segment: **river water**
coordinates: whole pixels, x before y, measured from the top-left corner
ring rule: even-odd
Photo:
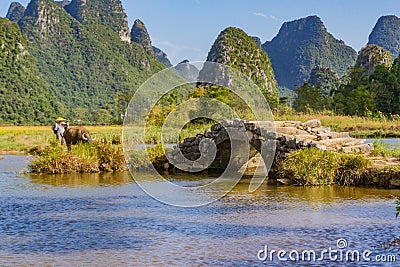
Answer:
[[[30,158],[19,156],[6,156],[0,162],[0,266],[280,266],[289,264],[278,259],[276,254],[261,262],[256,255],[263,258],[266,245],[269,253],[273,250],[297,251],[301,254],[305,250],[314,250],[318,256],[316,261],[301,258],[290,265],[301,266],[400,266],[399,245],[386,248],[382,245],[400,237],[400,219],[395,218],[395,199],[400,196],[400,190],[387,190],[343,187],[305,187],[263,186],[253,194],[248,192],[249,180],[243,180],[225,197],[209,205],[198,208],[177,208],[160,203],[143,193],[128,173],[113,175],[90,174],[86,175],[31,176],[21,173]],[[330,249],[344,252],[348,250],[371,251],[369,257],[351,262],[352,258],[327,258],[322,262],[318,260],[321,251]],[[192,177],[177,179],[187,184],[209,177]],[[338,239],[345,239],[348,246],[338,248],[337,243]],[[387,262],[376,262],[377,256]]]

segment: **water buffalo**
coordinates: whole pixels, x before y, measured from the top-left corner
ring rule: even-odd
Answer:
[[[65,131],[63,135],[68,148],[70,148],[71,145],[75,145],[79,142],[90,142],[95,140],[96,139],[91,137],[88,130],[84,127],[80,126],[75,126],[77,127],[68,127]]]

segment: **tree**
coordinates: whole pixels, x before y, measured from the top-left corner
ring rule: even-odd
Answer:
[[[348,83],[340,85],[339,89],[333,92],[333,107],[335,111],[341,114],[352,115],[364,115],[371,111],[376,111],[375,93],[369,90],[369,77],[363,69],[359,67],[355,67],[350,70]]]
[[[297,99],[295,105],[295,109],[298,111],[305,112],[309,108],[317,111],[321,111],[325,109],[329,109],[331,106],[331,101],[330,97],[325,95],[319,86],[313,85],[309,85],[308,83],[304,83],[303,85],[295,90],[297,94]]]

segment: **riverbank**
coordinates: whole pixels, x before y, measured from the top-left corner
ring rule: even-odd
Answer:
[[[374,150],[357,148],[373,148],[371,144],[363,144],[363,141],[352,138],[345,132],[332,132],[327,125],[332,125],[338,121],[342,121],[341,127],[347,127],[343,117],[338,118],[330,116],[330,123],[322,126],[320,120],[312,120],[304,123],[296,122],[276,122],[278,135],[276,140],[279,144],[277,156],[279,159],[276,166],[272,168],[270,180],[282,181],[286,184],[301,185],[330,185],[334,184],[350,186],[360,186],[390,188],[400,188],[400,151],[398,147],[394,149],[379,143],[375,143]],[[28,153],[35,156],[30,165],[30,172],[40,174],[44,173],[51,174],[109,172],[118,172],[126,170],[126,166],[121,141],[122,126],[92,126],[88,128],[92,135],[96,135],[99,141],[88,144],[81,144],[73,147],[71,152],[55,143],[54,136],[48,127],[4,127],[0,129],[3,134],[0,143],[4,148],[8,141],[11,145],[6,152]],[[167,161],[161,144],[148,148],[150,160],[156,168],[162,172],[171,170],[171,165]],[[130,161],[131,166],[138,169],[145,169],[149,163],[144,150],[138,149]],[[205,129],[210,129],[210,125],[193,125],[181,131],[181,139],[194,139],[185,137],[195,136],[199,137]],[[146,129],[146,142],[151,144],[159,142],[161,131],[160,127],[153,126]],[[257,137],[257,131],[248,125],[254,135],[254,140],[262,140],[261,136]],[[373,124],[370,120],[370,124],[377,128],[378,122]],[[255,143],[251,143],[253,147],[257,147]],[[358,117],[359,122],[363,121]]]
[[[371,118],[352,116],[344,116],[320,114],[307,114],[275,113],[275,121],[307,121],[317,118],[321,120],[322,125],[329,127],[334,131],[343,132],[349,132],[352,137],[369,138],[377,138],[400,137],[400,118],[396,117],[392,119],[382,118]],[[55,137],[50,126],[0,126],[0,154],[28,154],[29,150],[35,147],[46,148]],[[99,139],[104,139],[116,143],[120,142],[122,133],[122,125],[111,125],[109,126],[87,126],[86,128]],[[160,142],[162,126],[151,126],[146,131],[146,143],[153,144]],[[193,125],[182,130],[181,135],[181,140],[194,135],[210,128],[211,124]],[[168,143],[168,136],[164,136]]]

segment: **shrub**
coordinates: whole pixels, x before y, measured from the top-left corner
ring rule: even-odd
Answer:
[[[112,172],[118,172],[126,169],[124,157],[121,146],[113,146],[111,141],[101,140],[93,143],[78,143],[77,145],[71,146],[71,151],[66,150],[57,144],[53,144],[41,150],[35,150],[35,157],[30,164],[30,171],[37,174],[46,173],[54,174],[71,173],[75,173]]]
[[[283,178],[287,178],[292,180],[294,184],[303,185],[328,185],[332,184],[351,185],[355,184],[356,181],[360,179],[362,175],[366,170],[370,163],[369,160],[361,155],[354,155],[323,151],[316,148],[311,148],[294,151],[287,155],[285,159],[278,163],[278,175]]]

